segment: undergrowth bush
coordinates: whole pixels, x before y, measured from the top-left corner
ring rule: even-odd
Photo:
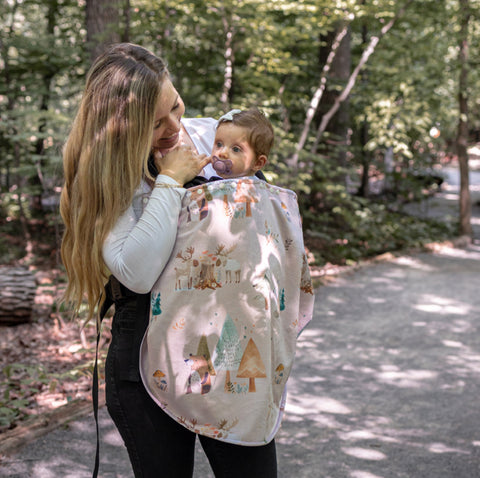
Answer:
[[[304,209],[305,237],[306,245],[314,255],[316,265],[323,265],[327,263],[340,264],[346,264],[387,252],[397,251],[403,249],[423,247],[426,243],[446,240],[455,235],[456,225],[429,219],[418,218],[404,213],[392,210],[385,204],[346,194],[337,194],[333,206],[331,201],[327,201],[320,214]]]
[[[440,176],[398,175],[388,179],[389,186],[382,196],[365,198],[355,194],[355,187],[346,188],[347,176],[353,182],[358,181],[358,172],[351,164],[349,168],[339,165],[335,155],[331,156],[301,152],[299,162],[299,167],[293,172],[287,161],[288,153],[282,158],[275,157],[270,165],[272,172],[268,180],[278,185],[292,189],[297,193],[303,224],[306,245],[315,258],[315,265],[321,266],[327,263],[343,265],[380,254],[408,248],[420,248],[428,243],[450,239],[455,235],[458,225],[453,223],[439,222],[434,220],[415,217],[402,212],[402,207],[406,202],[421,201],[438,190],[437,180]],[[282,151],[292,151],[292,145],[285,139],[280,147]]]

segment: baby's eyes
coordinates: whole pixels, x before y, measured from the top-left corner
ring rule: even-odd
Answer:
[[[234,153],[240,153],[243,151],[241,147],[239,146],[232,146],[231,149]],[[221,141],[217,141],[216,143],[215,141],[215,147],[216,149],[220,149],[224,147],[224,145]]]

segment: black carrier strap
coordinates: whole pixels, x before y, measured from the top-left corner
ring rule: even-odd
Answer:
[[[94,468],[92,476],[94,478],[98,477],[99,463],[100,442],[99,437],[98,410],[99,407],[98,402],[99,385],[98,374],[98,358],[99,344],[101,333],[101,323],[107,312],[114,302],[111,292],[111,277],[109,281],[105,286],[105,300],[100,311],[99,318],[96,325],[96,344],[95,361],[93,371],[92,396],[93,410],[96,429],[96,451]]]
[[[100,457],[100,445],[98,415],[98,395],[99,391],[98,368],[98,355],[101,332],[101,323],[111,306],[127,299],[136,301],[135,323],[132,352],[132,356],[128,372],[128,379],[135,381],[140,380],[139,367],[139,350],[144,333],[148,324],[150,301],[150,294],[137,294],[124,287],[115,277],[110,276],[109,280],[105,286],[105,300],[100,311],[97,323],[97,327],[95,360],[93,372],[92,397],[94,415],[96,430],[96,451],[94,468],[92,478],[97,478],[99,469]]]

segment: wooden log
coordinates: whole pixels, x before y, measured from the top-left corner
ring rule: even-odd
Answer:
[[[0,324],[7,325],[11,325],[29,322],[31,319],[34,303],[37,285],[33,273],[25,267],[17,266],[0,266]]]

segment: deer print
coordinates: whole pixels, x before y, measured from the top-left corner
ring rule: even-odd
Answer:
[[[197,289],[210,289],[214,290],[217,288],[222,286],[216,273],[216,268],[221,265],[221,260],[215,254],[210,252],[207,250],[202,253],[198,259],[194,263],[195,267],[199,266],[198,272],[196,274],[194,287]]]
[[[175,286],[175,290],[182,290],[182,278],[187,277],[187,288],[192,289],[193,282],[192,275],[192,266],[194,262],[193,257],[194,247],[188,247],[185,254],[181,251],[177,253],[176,258],[183,260],[179,266],[180,267],[175,267],[176,279]]]
[[[229,257],[231,253],[235,250],[236,244],[231,247],[227,250],[225,245],[221,244],[217,248],[215,252],[217,256],[221,259],[222,266],[225,273],[225,282],[228,283],[233,283],[231,282],[240,283],[241,267],[239,262]],[[232,278],[232,273],[233,275],[233,281]]]

